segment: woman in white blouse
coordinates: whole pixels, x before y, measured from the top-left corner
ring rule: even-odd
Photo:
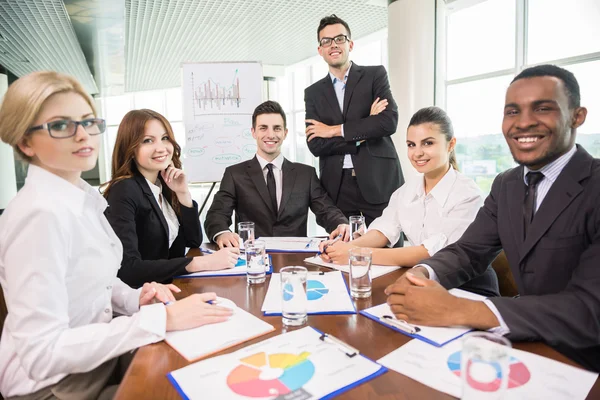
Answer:
[[[0,219],[0,283],[4,292],[8,312],[0,343],[0,391],[6,399],[79,399],[112,398],[118,384],[114,372],[119,356],[144,345],[162,340],[166,331],[179,330],[226,320],[231,314],[230,310],[205,303],[216,298],[214,293],[197,294],[176,302],[171,291],[178,292],[177,286],[148,283],[139,290],[132,289],[116,277],[122,257],[122,245],[103,215],[107,203],[97,191],[80,178],[82,172],[90,170],[95,166],[105,122],[97,118],[93,101],[74,78],[53,72],[34,72],[15,81],[9,88],[0,109],[0,138],[29,163],[28,175],[24,186],[9,204]]]
[[[326,247],[326,251],[321,256],[324,260],[336,263],[348,263],[348,250],[353,247],[363,247],[372,248],[372,264],[411,266],[431,256],[444,247],[458,240],[473,220],[483,203],[483,196],[473,180],[461,174],[458,169],[454,150],[456,143],[451,122],[445,111],[437,107],[428,107],[420,110],[411,117],[407,133],[408,158],[415,169],[422,174],[422,178],[411,184],[405,184],[393,193],[387,206],[380,217],[373,221],[366,234],[350,242],[339,241]],[[489,296],[498,295],[497,277],[490,266],[486,273],[463,288]],[[387,248],[397,243],[403,231],[411,246],[396,248]],[[323,242],[320,247],[323,251],[329,242]]]
[[[213,255],[185,258],[185,247],[199,247],[202,242],[202,233],[198,213],[198,205],[192,199],[180,159],[181,148],[176,142],[171,126],[165,117],[155,111],[144,109],[127,112],[119,126],[112,159],[112,178],[103,191],[109,205],[105,215],[124,246],[123,258],[118,277],[135,288],[148,281],[168,283],[177,276],[199,271],[232,268],[238,260],[239,249],[230,247],[222,249]]]

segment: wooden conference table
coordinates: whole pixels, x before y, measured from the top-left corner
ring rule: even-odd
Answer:
[[[179,395],[166,377],[167,373],[190,364],[164,342],[141,347],[134,358],[116,395],[116,399],[180,399]],[[325,315],[308,317],[308,324],[320,330],[331,334],[358,349],[366,356],[375,361],[408,342],[411,339],[361,315],[355,315]],[[247,286],[245,276],[186,279],[179,279],[175,282],[183,292],[176,297],[184,297],[194,293],[215,292],[220,296],[231,299],[239,306],[276,327],[274,332],[225,350],[217,355],[225,354],[287,331],[282,325],[280,317],[264,317],[260,310],[268,287],[269,277],[266,284]],[[339,399],[451,399],[452,397],[430,388],[407,377],[390,370],[386,373],[340,395]],[[371,298],[355,301],[358,311],[387,301],[383,290],[407,270],[403,269],[373,280],[373,293]],[[537,354],[572,365],[576,364],[543,343],[513,343],[515,348]],[[309,270],[330,270],[303,263],[308,254],[271,254],[276,273],[282,266],[297,265],[306,265]],[[600,380],[597,380],[587,399],[600,399]],[[187,256],[200,255],[198,249],[192,249]],[[208,392],[206,399],[210,399]]]

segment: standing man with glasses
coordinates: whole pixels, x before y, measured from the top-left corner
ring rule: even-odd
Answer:
[[[501,173],[494,181],[490,194],[473,222],[458,241],[425,260],[386,289],[390,306],[397,318],[428,326],[464,326],[493,331],[515,341],[543,341],[590,370],[600,371],[600,160],[592,157],[579,145],[575,145],[577,129],[586,121],[587,109],[580,106],[580,91],[576,78],[571,72],[553,65],[541,65],[526,69],[514,78],[506,93],[502,130],[513,157],[520,166]],[[453,297],[446,289],[457,287],[482,273],[503,248],[506,253],[520,296],[516,298],[496,297],[481,302]]]
[[[321,19],[317,32],[319,45],[318,52],[329,66],[329,74],[305,90],[306,132],[308,146],[313,155],[320,158],[321,182],[331,198],[347,217],[351,215],[364,215],[367,225],[381,215],[391,196],[404,182],[397,153],[390,136],[395,133],[398,121],[397,107],[392,95],[384,66],[360,66],[350,61],[349,55],[353,47],[350,29],[347,23],[334,14]]]

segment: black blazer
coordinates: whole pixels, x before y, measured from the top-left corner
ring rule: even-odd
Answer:
[[[430,259],[423,261],[434,269],[444,287],[449,288],[458,286],[482,272],[502,248],[505,252],[520,294],[519,298],[491,298],[510,330],[509,339],[519,341],[542,340],[589,369],[600,371],[600,160],[593,158],[578,144],[577,151],[553,184],[536,213],[525,241],[524,236],[522,211],[526,187],[523,181],[523,166],[501,173],[494,181],[491,192],[477,216],[460,240],[440,251]]]
[[[342,167],[345,154],[351,154],[358,185],[365,200],[372,204],[387,203],[393,192],[402,185],[404,181],[397,153],[390,136],[396,132],[398,121],[398,110],[390,89],[387,74],[383,66],[360,66],[353,63],[350,69],[344,95],[343,115],[340,109],[333,85],[329,74],[305,90],[306,119],[315,119],[327,125],[344,125],[344,137],[325,138],[316,138],[307,143],[313,155],[320,158],[320,177],[322,184],[332,199],[336,203],[342,176]],[[384,111],[375,116],[370,116],[371,105],[377,97],[388,100],[388,105]],[[366,140],[357,147],[356,141]]]
[[[343,214],[333,203],[319,182],[314,168],[304,164],[291,162],[285,159],[282,165],[282,179],[283,185],[281,203],[276,217],[273,211],[263,173],[258,160],[254,158],[226,168],[218,191],[207,214],[204,227],[211,241],[216,233],[228,230],[232,222],[231,217],[234,210],[238,221],[251,221],[255,223],[255,236],[298,236],[303,237],[307,235],[307,219],[309,207],[315,213],[317,223],[330,232],[340,224],[347,224],[348,221]]]
[[[107,199],[109,206],[105,212],[107,218],[123,245],[123,259],[118,275],[121,280],[134,288],[142,286],[146,282],[156,281],[162,283],[171,282],[174,276],[188,273],[185,268],[193,259],[185,257],[185,247],[199,247],[202,242],[202,233],[198,215],[198,207],[196,201],[191,208],[180,206],[180,213],[178,217],[180,225],[179,234],[169,249],[168,242],[168,228],[166,220],[145,178],[137,173],[132,177],[114,184],[111,188]],[[163,190],[163,197],[170,203],[171,197]],[[163,189],[167,185],[162,183]]]

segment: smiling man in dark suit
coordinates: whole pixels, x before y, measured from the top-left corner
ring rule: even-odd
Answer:
[[[587,110],[580,106],[579,84],[571,72],[552,65],[540,65],[525,70],[515,77],[507,91],[502,129],[514,159],[520,166],[500,174],[494,181],[491,192],[475,220],[459,240],[427,259],[386,289],[389,304],[397,317],[418,324],[440,326],[463,325],[496,332],[514,341],[531,341],[542,340],[588,369],[600,372],[600,160],[592,157],[580,145],[575,145],[576,131],[586,120]],[[502,248],[506,253],[520,296],[516,298],[499,297],[480,302],[457,298],[449,294],[446,289],[456,287],[482,273]]]
[[[277,102],[268,101],[256,107],[252,119],[252,132],[257,144],[257,155],[250,160],[231,166],[226,169],[218,191],[208,212],[205,222],[206,234],[221,247],[239,247],[239,236],[230,231],[231,217],[234,210],[239,221],[251,221],[255,223],[255,237],[266,236],[296,236],[303,237],[307,235],[307,220],[309,207],[314,213],[318,224],[322,226],[329,232],[336,230],[347,236],[347,220],[339,209],[337,209],[319,182],[314,168],[305,164],[289,162],[281,153],[281,148],[287,133],[285,112]]]
[[[319,44],[318,51],[329,66],[328,75],[305,90],[306,128],[308,147],[315,157],[319,157],[321,182],[329,195],[346,216],[364,214],[367,226],[382,213],[394,191],[400,187],[404,182],[397,153],[390,136],[395,133],[398,121],[397,107],[392,95],[384,66],[360,66],[350,61],[349,54],[354,46],[348,24],[337,16],[332,15],[321,19],[317,32]]]

